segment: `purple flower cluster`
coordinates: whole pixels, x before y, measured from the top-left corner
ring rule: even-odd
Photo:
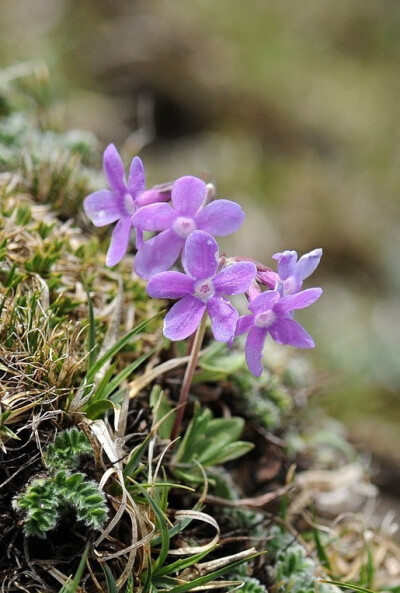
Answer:
[[[229,235],[239,228],[245,217],[240,205],[228,200],[211,200],[205,182],[193,176],[182,177],[175,181],[171,189],[160,186],[146,191],[144,169],[141,161],[137,156],[132,161],[127,183],[122,161],[114,145],[109,145],[104,153],[103,166],[110,188],[92,193],[85,199],[84,206],[86,213],[96,227],[116,222],[107,256],[107,265],[112,266],[119,262],[127,251],[132,231],[136,230],[136,252],[134,268],[137,274],[148,280],[147,291],[152,298],[178,299],[164,319],[164,335],[172,340],[182,340],[193,334],[198,328],[205,313],[210,317],[213,335],[216,340],[231,343],[235,336],[247,333],[245,349],[246,361],[251,372],[258,377],[262,372],[262,351],[268,334],[278,343],[303,348],[314,348],[313,340],[300,324],[293,319],[293,312],[313,304],[323,292],[320,288],[301,290],[303,282],[318,266],[322,253],[322,249],[316,249],[298,259],[296,251],[285,251],[272,257],[279,262],[277,272],[244,258],[225,259],[219,256],[218,245],[214,237]],[[227,297],[246,293],[250,314],[241,317]],[[169,269],[180,260],[182,271]],[[157,233],[145,241],[144,232]]]

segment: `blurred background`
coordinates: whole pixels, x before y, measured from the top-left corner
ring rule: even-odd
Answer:
[[[52,96],[58,117],[66,128],[84,128],[99,137],[99,155],[106,144],[113,141],[128,159],[139,153],[146,165],[149,184],[170,180],[187,173],[216,183],[219,196],[240,202],[248,215],[240,232],[223,246],[231,253],[252,257],[273,266],[272,253],[293,248],[301,254],[317,247],[325,249],[321,266],[305,286],[322,285],[325,294],[319,303],[299,316],[316,340],[317,348],[311,355],[317,370],[317,401],[346,422],[353,440],[366,443],[376,454],[389,455],[400,468],[400,305],[400,238],[399,227],[400,199],[400,3],[396,0],[304,0],[299,4],[284,0],[76,0],[0,0],[0,61],[7,67],[27,61],[43,61],[49,67]]]

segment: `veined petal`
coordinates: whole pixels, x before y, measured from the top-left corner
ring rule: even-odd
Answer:
[[[136,203],[138,207],[140,207],[151,204],[161,202],[169,201],[171,197],[171,191],[162,190],[156,187],[148,190],[143,191],[140,195],[136,197]]]
[[[217,293],[232,295],[244,293],[249,288],[257,273],[256,267],[254,263],[245,261],[231,264],[220,271],[213,279],[214,287]]]
[[[274,307],[274,311],[279,315],[284,315],[290,311],[297,309],[302,309],[307,307],[311,305],[316,302],[323,292],[321,288],[310,288],[295,294],[282,297],[276,304]]]
[[[180,272],[172,271],[166,271],[153,276],[149,281],[146,288],[148,295],[154,298],[161,298],[176,299],[181,298],[194,292],[195,281],[187,276],[187,275]]]
[[[128,186],[130,194],[136,199],[136,194],[139,194],[144,191],[145,187],[145,173],[143,163],[139,157],[134,157],[132,161],[130,166]]]
[[[168,203],[155,203],[139,208],[132,217],[132,225],[146,231],[160,231],[170,229],[177,216],[177,215],[173,208]]]
[[[115,193],[109,190],[101,190],[89,194],[85,199],[83,203],[84,210],[91,221],[96,227],[104,226],[114,222],[120,218],[125,213],[121,207],[121,201]]]
[[[212,236],[205,232],[196,230],[190,234],[186,240],[184,251],[183,264],[186,273],[194,279],[199,280],[210,278],[215,274],[218,264],[218,244]]]
[[[127,192],[127,189],[125,181],[125,171],[123,162],[114,144],[109,144],[104,152],[103,159],[103,168],[110,187],[115,190],[119,191],[123,194]]]
[[[181,300],[174,304],[167,314],[164,320],[164,336],[175,341],[184,339],[196,331],[201,321],[205,308],[205,303],[204,303],[192,295],[187,295]]]
[[[206,302],[206,308],[211,320],[211,324],[214,337],[217,341],[226,342],[233,338],[239,315],[237,311],[228,300],[217,296],[213,296]]]
[[[268,330],[264,328],[254,327],[250,329],[245,346],[245,356],[248,367],[252,374],[259,377],[262,373],[263,367],[261,362],[262,358],[262,352],[267,334]]]
[[[284,345],[289,345],[301,348],[313,348],[315,344],[312,338],[299,323],[290,318],[278,318],[268,329],[268,330],[274,340],[278,343]]]
[[[292,275],[295,265],[297,261],[297,251],[291,251],[287,250],[282,253],[278,253],[273,255],[273,259],[278,260],[278,273],[281,279],[285,280]]]
[[[173,265],[178,257],[184,243],[184,239],[179,238],[173,231],[167,230],[162,232],[158,235],[144,242],[138,251],[135,257],[134,269],[139,276],[143,278],[148,279],[158,273],[165,271]]]
[[[195,221],[198,229],[204,230],[212,235],[221,236],[225,236],[235,232],[242,224],[244,217],[244,213],[241,207],[233,201],[221,199],[210,203],[201,210],[195,217]]]
[[[244,334],[242,333],[247,333],[254,325],[254,315],[244,315],[246,316],[241,316],[238,320],[235,332],[235,337]]]
[[[181,215],[189,216],[193,217],[205,199],[207,190],[205,182],[196,177],[190,176],[185,176],[176,180],[172,187],[171,196],[172,203],[177,212]]]
[[[272,308],[279,299],[280,295],[278,291],[275,290],[271,291],[267,291],[261,294],[248,303],[249,310],[256,314],[262,312],[266,311]]]
[[[112,233],[110,245],[106,257],[106,265],[111,267],[119,263],[125,254],[128,248],[132,229],[130,217],[123,217],[117,223]]]
[[[318,248],[304,255],[300,258],[296,264],[293,272],[295,276],[299,278],[299,280],[303,280],[310,276],[315,270],[318,266],[323,252],[321,248]]]

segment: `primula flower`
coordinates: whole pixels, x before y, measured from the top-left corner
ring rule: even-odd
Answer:
[[[315,270],[319,264],[322,254],[322,249],[316,249],[304,255],[298,260],[297,252],[288,250],[281,253],[277,253],[271,257],[278,261],[278,273],[281,282],[279,288],[283,295],[290,295],[298,292],[302,289],[303,280],[310,276]]]
[[[167,270],[175,263],[187,239],[196,229],[204,231],[214,236],[224,236],[235,232],[243,222],[244,214],[239,205],[231,201],[222,199],[214,201],[204,206],[205,199],[207,194],[207,186],[201,179],[191,176],[187,176],[178,179],[172,186],[171,195],[172,205],[164,203],[151,204],[138,210],[132,218],[132,224],[142,231],[162,231],[157,235],[145,242],[140,248],[135,258],[135,270],[138,275],[147,279],[160,272]]]
[[[181,299],[170,308],[164,320],[164,335],[171,340],[183,340],[197,330],[205,310],[209,314],[213,333],[216,340],[227,343],[233,336],[239,315],[237,311],[224,296],[244,293],[250,285],[256,274],[256,266],[251,262],[234,263],[217,272],[219,262],[218,245],[214,238],[209,234],[203,231],[198,230],[191,233],[186,241],[183,266],[186,274],[174,271],[166,271],[153,276],[148,283],[147,292],[151,297],[160,298]]]
[[[293,310],[305,308],[314,303],[322,293],[322,288],[311,288],[291,295],[281,297],[279,290],[267,291],[254,298],[247,306],[253,314],[240,317],[235,334],[237,336],[249,331],[245,346],[246,362],[251,372],[256,376],[260,376],[263,369],[261,362],[263,346],[266,338],[269,333],[273,340],[280,344],[303,348],[312,348],[316,345],[311,337],[298,322],[294,321],[290,316]]]
[[[132,229],[131,217],[138,207],[171,198],[169,192],[159,191],[156,187],[145,192],[145,173],[141,158],[135,157],[132,161],[129,173],[128,184],[126,182],[124,165],[115,146],[111,144],[104,150],[103,161],[103,169],[109,185],[111,189],[100,190],[92,193],[84,200],[84,208],[87,215],[94,225],[98,227],[105,226],[114,222],[118,221],[113,231],[110,245],[107,253],[106,266],[114,266],[120,261],[127,251]],[[137,244],[140,245],[142,241],[142,236],[140,232],[137,236]]]

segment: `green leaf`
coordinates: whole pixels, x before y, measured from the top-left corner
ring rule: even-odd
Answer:
[[[147,359],[154,353],[155,349],[153,349],[148,352],[144,354],[137,359],[126,367],[111,380],[108,385],[104,390],[102,397],[107,398],[112,392],[116,390],[123,381],[128,377]]]
[[[86,383],[91,383],[94,379],[96,375],[107,362],[109,361],[121,350],[136,336],[142,332],[146,326],[159,316],[162,314],[159,313],[149,319],[142,322],[130,331],[113,345],[109,350],[94,363],[88,372],[86,378]]]
[[[89,549],[89,545],[88,543],[83,553],[82,557],[75,575],[72,581],[70,580],[66,582],[60,590],[59,593],[75,593],[78,587],[82,577]]]
[[[118,593],[119,591],[117,584],[114,577],[109,568],[105,563],[102,567],[105,576],[107,589],[107,593]]]
[[[227,444],[214,453],[211,452],[209,458],[198,460],[203,464],[209,466],[219,465],[240,457],[246,454],[254,448],[254,444],[252,443],[241,441],[236,442]]]
[[[148,503],[151,507],[154,512],[156,519],[156,524],[160,532],[160,542],[161,544],[159,553],[157,558],[153,566],[153,570],[157,570],[157,568],[163,565],[166,558],[168,554],[169,549],[170,537],[166,519],[164,514],[152,498],[143,487],[139,483],[135,483],[136,486],[145,498]]]
[[[183,585],[178,586],[171,589],[168,593],[184,593],[198,587],[202,587],[211,581],[217,578],[225,573],[246,562],[260,555],[259,553],[256,553],[252,556],[250,556],[223,567],[206,575],[193,580]]]
[[[93,366],[96,359],[97,352],[96,343],[96,332],[94,314],[92,299],[88,290],[86,291],[88,303],[89,321],[87,339],[88,354],[87,365],[87,372]]]
[[[107,410],[116,409],[117,406],[110,400],[103,399],[89,404],[89,406],[85,409],[85,413],[88,418],[92,420],[99,419],[97,418],[102,418]]]
[[[372,590],[359,586],[354,584],[331,580],[321,580],[323,579],[316,581],[319,582],[337,586],[340,588],[353,590],[359,593],[377,593]]]

